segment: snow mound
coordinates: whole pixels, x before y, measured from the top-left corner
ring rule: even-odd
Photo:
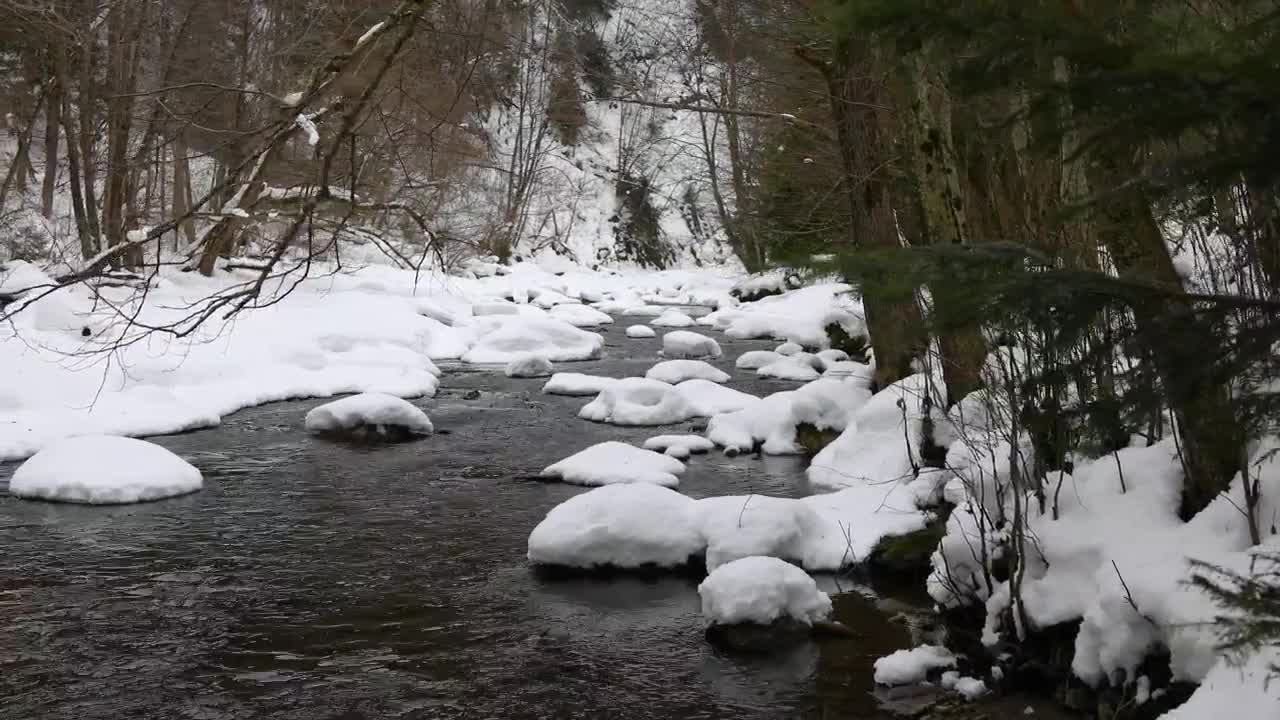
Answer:
[[[627,328],[625,333],[628,338],[639,339],[656,337],[656,331],[651,327],[644,325],[632,325]]]
[[[408,435],[430,435],[434,429],[425,412],[402,398],[383,393],[361,393],[324,404],[309,411],[305,417],[304,426],[308,432],[319,434],[346,433],[364,429],[381,437],[397,433]]]
[[[802,382],[808,382],[819,378],[820,374],[808,361],[794,357],[784,357],[783,359],[773,362],[758,369],[757,375],[763,377],[770,377],[783,380]]]
[[[774,349],[777,354],[785,356],[792,356],[804,351],[804,347],[798,343],[792,342],[785,342]]]
[[[773,338],[817,348],[826,347],[831,343],[825,328],[833,324],[840,326],[845,333],[853,337],[865,337],[867,333],[861,304],[849,296],[853,288],[847,284],[829,283],[804,288],[713,312],[699,319],[699,324],[720,328],[730,337],[736,339]]]
[[[829,367],[832,363],[849,361],[850,357],[846,351],[835,349],[826,349],[818,352],[816,356],[823,361],[825,367]]]
[[[714,443],[698,435],[688,435],[670,434],[657,436],[648,439],[642,444],[645,449],[661,452],[669,456],[683,460],[693,454],[706,453],[714,447]]]
[[[702,603],[702,614],[711,624],[733,624],[747,622],[765,625],[786,617],[808,625],[828,618],[832,608],[830,597],[818,589],[813,579],[801,569],[782,560],[770,557],[753,556],[744,558],[722,565],[711,572],[698,588]]]
[[[615,321],[607,314],[596,309],[579,304],[558,304],[553,306],[550,312],[551,317],[577,327],[594,327],[611,324]]]
[[[659,306],[645,305],[642,304],[623,307],[619,311],[620,315],[632,317],[658,317],[664,314],[668,309]]]
[[[1272,668],[1280,664],[1280,648],[1271,647],[1263,649],[1238,666],[1225,659],[1218,661],[1209,672],[1187,702],[1163,715],[1159,720],[1218,720],[1229,717],[1233,720],[1274,720],[1280,705],[1280,691]]]
[[[873,371],[870,365],[853,361],[834,361],[828,362],[822,377],[839,378],[854,378],[862,381],[869,385],[873,377]]]
[[[586,374],[567,372],[559,372],[554,374],[542,388],[542,393],[549,394],[571,396],[586,396],[597,395],[614,383],[619,380],[615,378]]]
[[[573,484],[592,486],[633,483],[646,483],[668,487],[677,485],[679,481],[677,476],[685,471],[683,463],[669,456],[616,441],[609,441],[589,447],[548,467],[541,472],[542,477],[555,478]]]
[[[931,645],[921,645],[915,648],[899,650],[887,656],[877,659],[874,664],[874,679],[877,684],[888,685],[902,685],[918,683],[924,681],[930,671],[943,668],[954,667],[956,663],[956,657],[944,647]]]
[[[463,362],[476,363],[505,364],[523,354],[530,353],[538,354],[553,362],[595,359],[601,355],[604,341],[599,334],[584,331],[554,318],[522,315],[514,318],[477,318],[477,340],[462,356]]]
[[[735,363],[735,367],[739,369],[746,369],[757,370],[764,367],[784,359],[784,357],[773,351],[765,350],[755,350],[746,352],[739,356]]]
[[[854,412],[868,402],[870,394],[860,382],[827,378],[821,378],[794,390],[775,393],[754,403],[745,404],[740,410],[713,417],[708,427],[707,437],[731,453],[752,451],[759,445],[766,454],[794,454],[804,451],[795,443],[797,426],[806,422],[821,430],[845,431]]]
[[[507,377],[516,378],[537,378],[551,376],[555,370],[550,360],[540,355],[529,353],[515,357],[507,365],[504,372]]]
[[[156,444],[131,438],[98,435],[73,437],[52,442],[21,465],[14,473],[10,482],[9,493],[15,497],[85,504],[120,504],[150,501],[194,492],[202,488],[203,480],[199,470],[168,450]]]
[[[649,484],[627,484],[601,487],[576,496],[553,508],[531,533],[528,542],[528,559],[534,563],[582,568],[606,566],[633,568],[649,565],[668,567],[683,565],[702,552],[702,537],[692,518],[695,501],[675,491]]]
[[[674,385],[692,379],[700,379],[718,383],[725,383],[731,379],[730,375],[704,361],[698,360],[669,360],[658,363],[646,372],[645,377]]]
[[[520,314],[520,310],[519,306],[513,303],[504,301],[489,301],[487,302],[480,302],[473,304],[471,309],[472,315],[477,317],[494,316],[515,316]]]
[[[690,379],[675,386],[675,392],[685,400],[692,416],[705,417],[712,417],[720,414],[739,411],[756,405],[760,398],[705,379]]]
[[[690,327],[695,324],[694,320],[688,315],[675,309],[669,309],[650,322],[650,325],[657,327],[670,327],[681,328]]]
[[[694,416],[694,412],[684,396],[668,383],[642,378],[625,378],[611,383],[602,389],[597,398],[583,407],[578,416],[591,421],[630,426],[668,425],[681,422]]]
[[[718,343],[713,339],[701,334],[689,331],[674,331],[663,335],[663,353],[667,358],[676,359],[693,359],[716,358],[721,357],[722,351]]]

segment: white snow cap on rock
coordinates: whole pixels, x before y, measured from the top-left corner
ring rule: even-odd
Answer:
[[[73,437],[53,442],[23,463],[13,474],[8,492],[15,497],[85,504],[119,504],[149,501],[190,493],[201,489],[203,481],[200,471],[167,449],[153,443],[124,437],[98,435]]]
[[[702,551],[703,539],[692,519],[693,500],[673,490],[651,484],[625,484],[600,487],[571,498],[552,509],[531,533],[528,542],[528,559],[534,563],[582,568],[606,566],[633,568],[649,565],[668,567],[683,565]]]
[[[914,684],[924,681],[930,671],[943,668],[955,667],[956,657],[946,647],[931,645],[921,645],[914,648],[899,650],[889,655],[876,660],[874,666],[874,679],[877,684],[888,685],[897,685]]]
[[[629,426],[667,425],[681,422],[694,416],[694,412],[683,395],[677,392],[675,387],[667,383],[643,378],[625,378],[609,384],[602,389],[597,398],[583,407],[579,412],[579,417],[592,421]]]
[[[722,351],[718,343],[711,338],[701,334],[689,331],[674,331],[663,335],[663,353],[665,357],[672,359],[700,359],[721,357]]]
[[[675,309],[668,309],[649,323],[656,327],[674,327],[679,328],[690,327],[695,324],[694,320],[688,315]]]
[[[794,357],[783,357],[782,359],[771,363],[758,369],[756,374],[762,377],[770,377],[788,381],[807,382],[818,379],[821,375],[808,361]]]
[[[600,356],[603,348],[603,337],[598,334],[581,330],[555,318],[520,315],[515,317],[476,318],[477,339],[474,345],[461,356],[466,363],[481,363],[504,364],[525,353],[534,353],[554,362],[594,359]]]
[[[504,372],[507,377],[516,378],[536,378],[552,376],[554,369],[552,363],[546,358],[537,354],[529,353],[514,358],[507,365]]]
[[[688,435],[671,434],[656,436],[648,439],[642,444],[645,449],[656,451],[678,459],[684,459],[695,453],[704,453],[714,448],[714,443],[704,437],[696,435]]]
[[[637,339],[652,338],[656,337],[656,331],[651,327],[644,325],[632,325],[627,328],[625,333],[628,338]]]
[[[767,350],[755,350],[748,351],[739,356],[735,363],[735,367],[739,369],[750,369],[757,370],[773,363],[784,359],[785,357],[773,351]]]
[[[679,481],[677,476],[685,471],[684,463],[669,456],[616,441],[608,441],[590,447],[547,467],[540,474],[544,477],[557,478],[567,483],[592,486],[626,483],[646,483],[668,487],[677,485]]]
[[[557,304],[550,309],[550,316],[576,327],[592,327],[611,324],[615,321],[607,314],[595,309],[579,304]]]
[[[794,342],[786,342],[775,348],[774,352],[784,356],[792,356],[804,351],[804,347],[799,344]]]
[[[618,381],[616,378],[571,372],[556,372],[542,388],[542,392],[546,394],[573,396],[586,396],[597,395],[614,383]]]
[[[706,380],[716,383],[724,383],[732,379],[730,375],[704,361],[698,360],[667,360],[657,364],[646,372],[645,377],[649,379],[665,382],[673,385],[692,379],[699,379]]]
[[[309,411],[305,417],[304,425],[307,431],[317,433],[347,430],[361,426],[386,427],[400,427],[414,434],[431,434],[434,429],[425,412],[402,398],[383,393],[361,393],[324,404]]]
[[[735,412],[757,405],[761,399],[753,395],[704,379],[691,379],[680,383],[674,387],[675,392],[684,399],[688,406],[691,416],[704,417],[712,417],[725,413]]]
[[[829,596],[818,589],[813,579],[799,567],[773,557],[754,556],[740,559],[717,567],[697,588],[702,602],[702,614],[710,623],[723,625],[741,623],[769,624],[777,620],[789,618],[807,624],[825,620],[833,610]]]

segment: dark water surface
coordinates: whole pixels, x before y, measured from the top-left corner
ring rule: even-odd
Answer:
[[[417,400],[443,434],[405,445],[365,450],[319,441],[302,432],[302,417],[321,400],[278,403],[236,413],[217,428],[155,439],[202,469],[206,488],[195,495],[142,505],[95,507],[26,502],[0,495],[0,719],[167,718],[880,718],[870,691],[873,659],[908,643],[907,634],[860,591],[836,597],[837,615],[860,636],[805,645],[762,657],[723,653],[705,642],[695,579],[675,577],[549,580],[532,573],[525,558],[527,535],[551,507],[584,489],[519,479],[596,442],[613,439],[635,441],[677,428],[624,429],[577,420],[575,411],[590,399],[541,395],[541,380],[511,380],[494,369],[448,367],[436,398]],[[692,458],[680,490],[693,496],[747,493],[805,495],[802,458],[727,457],[714,453]],[[660,340],[626,340],[621,330],[634,319],[622,318],[608,332],[607,358],[558,368],[616,376],[641,375],[656,359]],[[736,388],[759,394],[795,386],[733,370]],[[728,341],[714,333],[726,350],[725,369],[740,352],[776,343]],[[16,465],[0,466],[0,491]]]

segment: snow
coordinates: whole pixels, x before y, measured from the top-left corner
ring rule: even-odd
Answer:
[[[573,396],[587,396],[598,395],[606,388],[618,381],[616,378],[594,375],[569,372],[556,372],[542,388],[542,392],[546,394]]]
[[[642,444],[645,449],[661,452],[669,456],[683,460],[693,454],[705,453],[714,448],[714,443],[700,436],[694,435],[679,435],[670,434],[656,436],[648,439]]]
[[[988,690],[984,682],[980,679],[969,677],[960,677],[956,681],[953,689],[968,700],[973,701],[987,694]]]
[[[296,125],[306,133],[309,145],[315,147],[319,142],[320,138],[318,130],[311,115],[301,113],[296,116],[295,121]]]
[[[347,430],[367,425],[380,431],[388,427],[402,428],[413,434],[422,435],[431,434],[434,430],[433,426],[425,412],[403,399],[384,393],[361,393],[324,404],[313,409],[307,413],[304,423],[306,430],[313,433],[323,433]]]
[[[576,496],[553,508],[531,533],[528,542],[528,557],[533,563],[581,568],[608,566],[633,568],[649,565],[672,567],[683,565],[702,552],[702,536],[693,520],[694,500],[664,487],[646,484],[626,484],[601,487]]]
[[[632,325],[627,328],[625,333],[628,338],[639,339],[656,337],[656,331],[651,327],[644,325]]]
[[[649,305],[625,306],[621,308],[619,314],[632,317],[659,317],[666,313],[667,309],[662,307]],[[609,312],[609,310],[604,311]]]
[[[1273,667],[1280,664],[1280,648],[1268,647],[1254,654],[1238,666],[1223,659],[1218,661],[1209,671],[1187,702],[1161,716],[1161,720],[1220,720],[1229,716],[1233,720],[1274,720],[1280,707],[1280,685],[1274,675]]]
[[[554,371],[553,365],[546,357],[533,353],[529,353],[513,358],[507,365],[504,372],[507,377],[516,378],[538,378],[551,376]]]
[[[826,349],[818,352],[817,357],[822,360],[824,367],[830,367],[833,363],[846,362],[850,360],[848,353],[842,350],[834,349]]]
[[[679,328],[690,327],[695,324],[694,320],[688,315],[675,309],[669,309],[650,322],[650,325],[657,327],[674,327]]]
[[[547,467],[541,472],[542,477],[554,478],[573,484],[592,486],[626,483],[647,483],[669,487],[677,485],[679,481],[678,476],[686,469],[683,463],[669,456],[616,441],[607,441],[590,447]]]
[[[944,647],[931,645],[921,645],[914,648],[899,650],[887,656],[877,659],[874,664],[874,679],[877,684],[888,685],[900,685],[915,684],[925,680],[929,672],[937,669],[955,667],[956,657]]]
[[[769,377],[791,381],[806,382],[818,379],[821,375],[812,365],[804,360],[793,357],[784,357],[783,359],[773,362],[758,369],[756,374],[762,377]]]
[[[599,334],[584,331],[557,319],[521,315],[513,318],[497,317],[476,318],[477,339],[474,345],[462,355],[462,361],[469,363],[505,364],[527,353],[535,353],[555,362],[593,359],[602,355],[603,339]]]
[[[797,424],[808,423],[821,430],[844,431],[852,413],[868,402],[869,393],[861,381],[821,378],[794,390],[775,393],[754,403],[744,403],[741,409],[711,418],[706,435],[729,452],[747,452],[759,445],[766,454],[795,454],[803,451],[795,442]]]
[[[593,421],[619,425],[640,426],[667,425],[685,421],[696,414],[684,396],[668,383],[642,378],[625,378],[609,384],[602,389],[597,398],[580,410],[579,417]]]
[[[735,362],[735,367],[739,369],[748,369],[757,370],[786,358],[773,351],[763,350],[753,350],[741,354]]]
[[[801,569],[785,561],[770,557],[752,556],[716,567],[698,587],[703,616],[712,624],[726,624],[747,623],[768,624],[780,619],[788,618],[808,625],[826,619],[833,609],[828,594],[819,590],[813,579]]]
[[[792,342],[785,342],[775,348],[774,352],[780,355],[787,356],[792,356],[804,351],[804,347],[798,343]]]
[[[552,307],[550,311],[551,317],[560,320],[576,327],[594,327],[611,324],[615,321],[607,314],[581,304],[559,304]]]
[[[118,504],[150,501],[195,492],[203,487],[203,479],[199,470],[165,448],[146,441],[116,436],[90,435],[58,440],[50,444],[23,463],[14,473],[9,485],[9,493],[15,497],[85,504]]]
[[[724,383],[729,381],[731,376],[706,362],[699,360],[669,360],[658,363],[646,372],[645,377],[653,380],[657,380],[675,385],[689,379],[699,379],[706,380],[716,383]]]
[[[674,387],[675,393],[684,399],[692,416],[711,417],[724,413],[735,412],[753,406],[759,402],[758,397],[719,384],[708,380],[699,378],[684,381]]]
[[[716,358],[721,357],[722,353],[720,346],[715,340],[695,332],[681,330],[667,333],[663,338],[663,355],[672,359],[693,359]]]
[[[825,328],[832,324],[840,325],[850,337],[866,336],[866,327],[861,304],[850,296],[853,287],[839,283],[823,283],[713,312],[699,319],[697,323],[722,329],[728,337],[737,339],[772,338],[795,343],[807,347],[823,348],[830,345]]]

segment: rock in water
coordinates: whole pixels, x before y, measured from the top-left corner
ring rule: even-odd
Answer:
[[[434,427],[425,412],[403,399],[383,393],[362,393],[324,404],[308,412],[304,421],[307,431],[329,439],[363,443],[386,443],[407,441],[434,432]]]
[[[87,504],[122,504],[157,500],[193,492],[202,488],[203,480],[199,470],[165,448],[150,442],[118,436],[79,436],[54,442],[38,452],[16,470],[10,482],[9,493],[15,497]]]

